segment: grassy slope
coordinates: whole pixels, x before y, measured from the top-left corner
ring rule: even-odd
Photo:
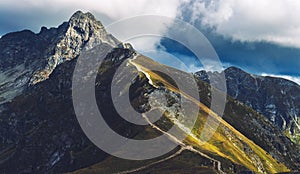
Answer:
[[[202,129],[201,125],[203,125],[205,121],[208,114],[213,117],[220,122],[220,126],[217,131],[213,136],[208,142],[204,144],[198,139],[194,136],[190,136],[186,139],[186,143],[191,144],[201,150],[207,151],[228,159],[235,163],[243,165],[249,169],[259,173],[263,171],[258,171],[257,164],[252,161],[260,160],[266,172],[271,173],[286,172],[290,171],[286,166],[282,164],[277,161],[270,155],[268,153],[246,137],[225,121],[218,116],[207,107],[203,104],[196,100],[186,95],[181,93],[186,98],[198,104],[198,105],[203,112],[199,114],[198,123],[195,125],[199,128],[194,129],[193,133],[196,137],[200,134]],[[150,59],[140,56],[132,63],[137,66],[150,75],[153,82],[160,82],[164,84],[168,89],[179,93],[178,89],[169,81],[165,78],[162,77],[159,73],[151,71],[151,66],[164,66],[155,62]],[[250,148],[250,153],[245,152],[245,148]]]

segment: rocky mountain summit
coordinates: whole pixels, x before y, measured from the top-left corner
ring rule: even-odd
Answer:
[[[42,27],[40,32],[36,34],[28,30],[8,34],[3,36],[0,41],[0,65],[1,69],[0,74],[1,81],[0,88],[1,92],[0,97],[0,103],[3,103],[12,99],[23,91],[27,86],[36,84],[48,78],[53,71],[59,64],[78,57],[83,48],[87,50],[102,43],[106,43],[114,47],[121,43],[106,31],[100,21],[97,21],[93,15],[89,13],[83,13],[78,11],[71,17],[69,21],[64,23],[57,28],[51,28],[49,29]]]
[[[250,74],[238,68],[234,67],[229,67],[224,71],[226,79],[227,87],[227,91],[229,95],[245,104],[265,116],[270,121],[277,126],[282,130],[294,141],[298,143],[300,142],[300,131],[299,127],[300,121],[300,86],[294,82],[284,79],[280,78],[268,77],[259,76]],[[211,75],[218,74],[216,73],[201,71],[194,74],[205,82],[209,83],[209,79],[207,73]]]

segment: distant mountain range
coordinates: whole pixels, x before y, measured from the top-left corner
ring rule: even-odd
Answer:
[[[226,107],[222,118],[209,109],[212,89],[207,73],[217,76],[217,73],[200,71],[194,74],[199,89],[200,101],[182,93],[171,78],[151,69],[162,69],[182,75],[188,87],[191,83],[189,78],[191,74],[160,64],[138,53],[128,44],[121,43],[113,36],[106,32],[102,24],[91,14],[78,11],[69,20],[58,27],[49,29],[42,27],[40,32],[36,34],[27,30],[4,35],[0,41],[0,173],[108,173],[185,173],[189,174],[206,173],[272,173],[297,172],[300,166],[299,127],[299,86],[292,82],[278,78],[254,76],[234,67],[225,70],[228,92]],[[72,80],[73,72],[79,56],[83,51],[92,54],[103,48],[112,50],[104,59],[103,64],[99,68],[95,85],[95,93],[98,106],[105,120],[114,131],[125,137],[139,140],[157,137],[174,125],[187,138],[172,151],[160,157],[154,159],[141,161],[134,161],[117,158],[106,153],[93,144],[83,132],[76,118],[72,100]],[[118,77],[120,81],[135,71],[139,75],[124,83],[130,87],[130,101],[135,110],[143,114],[153,106],[148,103],[152,95],[161,95],[167,97],[167,106],[158,101],[153,101],[158,108],[164,108],[167,112],[163,112],[163,117],[152,125],[138,126],[128,122],[120,117],[113,104],[111,97],[111,90],[112,80],[117,69],[124,63],[133,71]],[[187,132],[185,127],[190,120],[190,114],[184,115],[178,111],[180,98],[199,107],[199,112],[196,123],[191,132]],[[209,141],[202,145],[200,135],[207,117],[212,117],[220,122],[218,129]],[[174,137],[169,136],[170,140],[176,141]],[[117,150],[122,152],[122,146]]]
[[[232,97],[242,102],[255,110],[266,117],[270,121],[275,125],[279,127],[289,137],[295,142],[299,145],[299,129],[300,119],[299,121],[300,113],[300,86],[293,82],[282,78],[266,77],[259,76],[250,74],[238,68],[234,67],[230,67],[224,71],[226,79],[228,94]],[[212,76],[219,73],[206,72],[204,71],[200,71],[194,74],[198,77],[205,82],[209,83],[208,73]]]

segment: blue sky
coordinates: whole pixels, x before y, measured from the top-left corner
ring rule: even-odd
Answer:
[[[89,0],[84,1],[68,0],[39,0],[41,1],[29,0],[24,1],[18,0],[2,0],[0,3],[0,35],[10,32],[24,29],[28,29],[38,32],[41,26],[54,27],[69,19],[69,18],[76,10],[90,11],[105,25],[118,20],[124,18],[146,14],[151,14],[167,16],[174,18],[181,19],[197,27],[208,39],[214,47],[219,56],[224,67],[233,66],[237,66],[251,73],[276,76],[283,76],[296,82],[300,83],[300,73],[299,69],[300,65],[300,1],[296,0],[279,0],[275,1],[271,0],[258,1],[246,0],[171,0],[167,1],[153,0],[103,0],[99,1]],[[164,38],[158,38],[150,40],[144,39],[144,42],[138,41],[136,47],[142,51],[147,50],[165,51],[165,54],[160,53],[158,59],[153,52],[148,54],[163,63],[182,68],[182,64],[173,62],[171,58],[173,55],[186,64],[189,71],[201,70],[201,64],[193,59],[193,54],[183,47],[179,46]],[[162,30],[162,34],[169,31]]]

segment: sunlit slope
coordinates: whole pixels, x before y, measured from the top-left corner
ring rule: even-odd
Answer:
[[[286,172],[290,171],[285,165],[280,163],[276,160],[263,149],[261,148],[252,141],[246,137],[225,121],[220,117],[213,112],[206,106],[202,103],[197,100],[178,90],[175,84],[170,78],[159,72],[159,68],[164,69],[163,71],[177,71],[183,79],[187,80],[187,86],[189,76],[185,73],[175,69],[167,67],[156,62],[150,59],[143,56],[139,56],[130,62],[139,69],[148,74],[150,77],[153,83],[158,85],[161,83],[170,90],[179,93],[184,97],[189,100],[196,103],[199,107],[201,111],[199,117],[195,126],[193,130],[193,135],[188,136],[185,142],[192,145],[200,150],[223,157],[230,160],[235,163],[240,164],[255,172],[260,173],[273,173]],[[220,125],[215,133],[209,141],[204,144],[201,141],[198,137],[201,133],[203,126],[206,121],[208,114],[212,117],[218,122],[220,122]]]

